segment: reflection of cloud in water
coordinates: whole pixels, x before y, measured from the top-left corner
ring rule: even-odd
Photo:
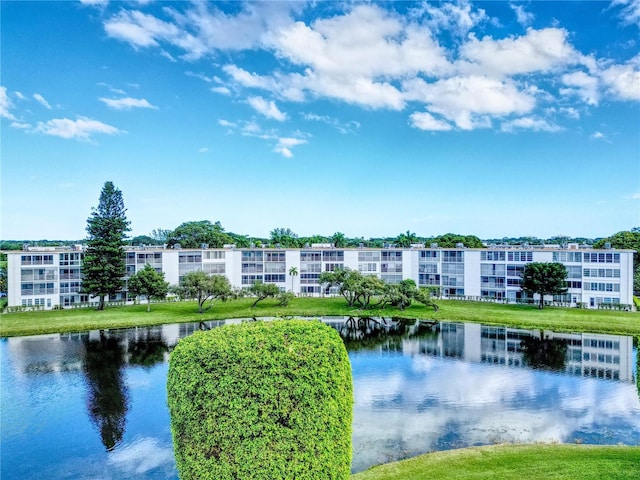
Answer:
[[[373,371],[358,371],[359,362],[354,358],[354,392],[355,398],[353,440],[355,445],[353,471],[359,471],[376,464],[413,456],[429,451],[500,442],[572,442],[579,439],[589,443],[590,436],[600,443],[607,443],[602,432],[615,422],[623,422],[614,428],[627,430],[626,443],[640,444],[640,403],[634,384],[568,376],[533,370],[464,362],[451,359],[416,356],[407,365],[405,357],[389,358],[386,368]]]
[[[123,444],[114,451],[109,454],[108,462],[130,474],[143,474],[151,470],[162,467],[166,469],[173,469],[174,465],[174,458],[172,446],[163,446],[156,438],[142,438],[128,444]]]

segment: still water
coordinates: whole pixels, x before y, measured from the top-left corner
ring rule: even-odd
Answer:
[[[636,378],[636,350],[631,337],[590,334],[563,334],[461,323],[332,317],[322,319],[340,332],[349,352],[354,380],[353,473],[375,465],[432,451],[503,442],[549,442],[640,445],[640,403]],[[223,321],[144,328],[0,339],[0,478],[41,479],[176,479],[165,387],[169,353],[179,339],[199,329],[215,328]]]

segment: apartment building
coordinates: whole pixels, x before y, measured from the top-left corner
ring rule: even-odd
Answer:
[[[301,249],[239,248],[231,245],[220,249],[201,248],[197,249],[167,249],[154,246],[130,247],[126,249],[126,274],[123,291],[109,300],[127,300],[126,280],[148,263],[164,274],[169,284],[178,284],[186,273],[200,269],[209,274],[224,274],[234,287],[245,288],[257,281],[276,284],[283,290],[290,290],[300,295],[320,296],[328,293],[318,280],[321,273],[342,268],[355,269],[367,275],[375,275],[388,283],[398,283],[405,279],[413,279],[419,287],[437,287],[443,298],[483,299],[516,302],[527,299],[520,289],[521,275],[525,265],[531,262],[561,262],[568,268],[568,293],[560,298],[547,299],[596,309],[602,304],[633,305],[633,250],[626,250],[585,248],[574,244],[559,246],[498,246],[481,249],[455,248],[441,248],[434,244],[429,247],[415,245],[410,248],[359,248],[339,249],[327,244],[320,244]],[[58,305],[66,306],[93,301],[81,292],[82,278],[83,245],[71,247],[29,247],[22,251],[8,251],[8,306],[34,306],[49,309]]]

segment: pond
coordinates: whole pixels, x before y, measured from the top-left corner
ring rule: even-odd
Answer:
[[[468,323],[409,321],[387,318],[326,317],[322,319],[340,332],[349,352],[354,380],[353,473],[375,465],[432,451],[505,442],[547,442],[640,445],[640,402],[636,380],[636,351],[631,337],[594,334],[570,334],[496,327]],[[199,329],[216,328],[224,321],[154,327],[26,337],[5,338],[0,341],[1,478],[46,479],[176,479],[165,387],[169,353],[179,339]]]

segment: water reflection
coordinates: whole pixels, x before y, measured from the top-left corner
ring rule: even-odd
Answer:
[[[124,382],[122,369],[125,364],[125,350],[116,337],[109,336],[103,331],[99,331],[99,339],[85,339],[85,346],[86,352],[84,362],[84,370],[87,380],[87,406],[90,418],[99,431],[103,445],[110,452],[121,441],[125,430],[126,416],[128,408],[128,390]]]
[[[349,352],[354,380],[353,471],[430,451],[501,442],[567,442],[640,444],[640,391],[633,385],[637,363],[631,337],[590,334],[569,334],[462,323],[366,317],[324,317],[324,321],[338,330]],[[155,327],[3,339],[0,343],[0,385],[2,457],[0,463],[0,478],[176,478],[166,402],[166,377],[168,353],[182,337],[241,319]],[[92,471],[82,470],[81,465],[92,465]]]

